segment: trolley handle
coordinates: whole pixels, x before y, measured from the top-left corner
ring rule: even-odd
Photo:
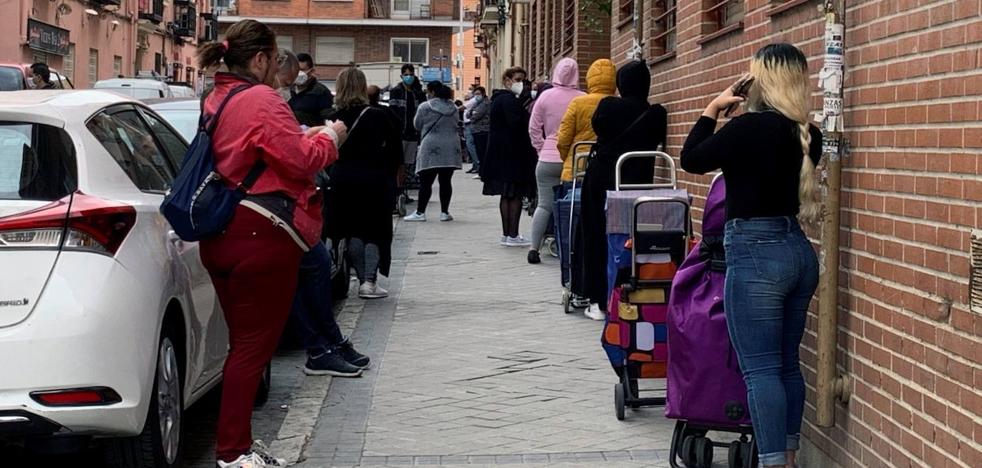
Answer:
[[[586,169],[580,170],[580,162],[585,160],[589,161],[592,152],[592,148],[596,145],[596,141],[585,140],[575,142],[572,147],[571,150],[573,154],[573,162],[572,166],[573,170],[573,179],[584,177]],[[577,151],[579,147],[589,147],[591,151],[584,153],[580,153]]]
[[[674,159],[666,153],[659,151],[635,151],[622,154],[617,160],[615,174],[615,190],[644,190],[664,188],[668,188],[673,189],[677,188],[677,180],[676,167]],[[657,162],[661,160],[665,161],[670,173],[670,182],[663,183],[639,184],[622,184],[622,168],[625,162],[632,159],[654,159],[657,167]]]

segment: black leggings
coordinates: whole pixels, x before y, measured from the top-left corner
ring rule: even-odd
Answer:
[[[439,194],[442,213],[449,213],[449,207],[452,194],[451,178],[456,168],[434,168],[425,170],[419,172],[420,182],[420,186],[418,195],[417,212],[421,214],[425,214],[427,205],[432,195],[432,185],[438,178],[440,187]]]
[[[522,197],[508,197],[501,195],[499,206],[502,223],[502,232],[504,236],[511,237],[518,237],[519,233],[519,228],[521,216],[523,209],[523,202]]]

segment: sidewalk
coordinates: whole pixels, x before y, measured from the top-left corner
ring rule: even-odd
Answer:
[[[352,338],[359,348],[373,356],[373,367],[360,379],[334,379],[313,434],[304,451],[303,467],[416,465],[665,467],[673,422],[663,417],[661,407],[629,411],[627,421],[616,421],[613,409],[613,386],[616,381],[598,341],[602,325],[579,314],[564,315],[560,302],[561,294],[558,261],[546,255],[540,265],[526,264],[526,249],[499,247],[500,229],[497,198],[480,196],[480,183],[456,173],[452,208],[456,221],[440,224],[438,201],[431,201],[429,223],[398,223],[395,243],[393,273],[388,285],[391,298],[366,303]],[[527,236],[531,218],[522,217],[523,231]]]

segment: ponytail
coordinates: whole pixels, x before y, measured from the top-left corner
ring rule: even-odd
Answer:
[[[817,194],[816,167],[810,156],[810,150],[811,136],[809,130],[809,124],[804,122],[798,122],[798,132],[803,154],[802,162],[799,175],[799,187],[798,192],[800,205],[799,218],[806,223],[813,223],[819,219],[821,211],[821,206],[818,199]]]
[[[252,57],[261,52],[272,52],[276,47],[276,35],[266,24],[250,19],[235,22],[227,31],[225,42],[212,42],[199,46],[197,56],[199,67],[204,69],[213,67],[223,63],[230,69],[247,67]]]

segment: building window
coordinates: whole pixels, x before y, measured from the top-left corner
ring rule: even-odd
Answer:
[[[704,0],[705,10],[705,21],[703,30],[704,34],[710,34],[740,24],[744,15],[744,0]]]
[[[576,0],[565,0],[564,4],[563,25],[563,46],[564,50],[571,50],[574,45],[574,40],[576,28]]]
[[[562,40],[562,4],[561,0],[554,0],[551,2],[552,6],[552,19],[551,23],[552,37],[552,48],[553,54],[558,54],[561,52]]]
[[[75,79],[75,44],[70,44],[69,46],[67,55],[65,55],[63,59],[62,72],[68,79],[74,83]]]
[[[277,34],[276,39],[278,49],[283,50],[288,50],[294,53],[294,39],[292,35],[283,35]]]
[[[428,63],[428,55],[429,39],[395,38],[391,40],[391,61],[407,63]]]
[[[37,51],[33,52],[33,63],[43,63],[47,64],[48,62],[48,54],[41,52]]]
[[[651,54],[652,57],[659,57],[674,51],[676,47],[676,20],[677,0],[656,0],[652,7],[652,15],[655,28],[651,42],[652,49]]]
[[[113,61],[113,77],[117,77],[122,75],[122,56],[114,56]]]
[[[88,77],[90,86],[98,81],[98,70],[99,66],[98,61],[98,49],[89,49],[88,73]]]
[[[316,37],[315,60],[318,64],[342,64],[346,65],[354,61],[354,39],[350,37]]]
[[[481,67],[481,62],[482,60],[481,55],[477,55],[473,58],[475,58],[475,64],[474,68],[476,69],[480,69]]]
[[[162,54],[158,53],[155,53],[154,71],[158,74],[162,74],[164,66],[164,60]]]
[[[624,22],[632,18],[634,14],[634,0],[621,0],[620,5],[618,11],[618,17],[619,21]]]
[[[480,76],[476,76],[475,78],[474,76],[474,83],[476,86],[480,86],[481,84],[481,78]]]

